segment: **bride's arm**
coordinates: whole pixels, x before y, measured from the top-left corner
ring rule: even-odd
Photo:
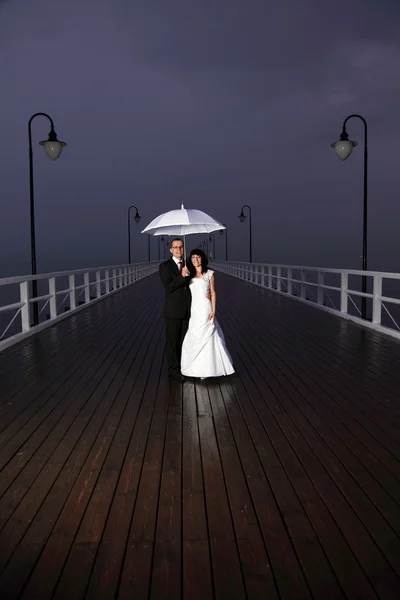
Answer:
[[[212,310],[210,316],[210,320],[212,320],[214,324],[215,323],[216,311],[216,301],[215,280],[215,276],[213,276],[210,280],[210,284],[211,304]]]

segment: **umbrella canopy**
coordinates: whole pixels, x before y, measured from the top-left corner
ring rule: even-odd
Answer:
[[[174,235],[183,236],[193,234],[212,233],[210,232],[227,229],[226,227],[202,211],[194,209],[185,209],[183,203],[181,209],[173,210],[160,215],[153,220],[142,232],[153,236],[166,235]]]

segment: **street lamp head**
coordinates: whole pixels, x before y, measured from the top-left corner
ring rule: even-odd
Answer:
[[[245,221],[246,217],[247,216],[243,213],[243,209],[241,212],[241,213],[238,218],[239,218],[240,222],[244,223],[243,222]]]
[[[353,148],[357,146],[357,142],[348,139],[348,134],[344,128],[340,136],[340,140],[332,143],[331,147],[335,149],[337,156],[343,161],[347,159],[350,155],[353,149]]]
[[[136,210],[136,215],[135,213],[134,219],[136,223],[139,223],[141,219],[141,217],[138,212],[138,210]]]
[[[49,135],[48,140],[39,142],[40,145],[43,146],[46,154],[50,159],[54,161],[58,159],[62,152],[62,149],[68,145],[66,143],[57,139],[57,135],[52,126]]]

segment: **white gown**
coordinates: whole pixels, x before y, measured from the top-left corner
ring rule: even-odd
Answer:
[[[191,312],[187,333],[183,341],[181,359],[181,372],[183,376],[203,378],[225,376],[234,373],[232,360],[226,347],[223,332],[215,319],[215,324],[210,320],[211,302],[207,297],[210,286],[210,281],[213,276],[213,271],[209,270],[200,278],[193,278],[189,285],[192,297]]]

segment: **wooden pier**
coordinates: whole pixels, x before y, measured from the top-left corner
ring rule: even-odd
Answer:
[[[0,353],[0,600],[151,599],[157,600],[260,599],[396,599],[400,594],[400,342],[331,314],[217,272],[218,316],[237,370],[232,377],[201,381],[169,382],[166,375],[162,310],[163,292],[157,275],[152,275],[38,333]]]

